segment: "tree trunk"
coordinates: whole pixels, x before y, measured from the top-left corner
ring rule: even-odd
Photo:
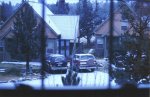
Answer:
[[[90,37],[87,37],[87,47],[90,47],[91,44]]]

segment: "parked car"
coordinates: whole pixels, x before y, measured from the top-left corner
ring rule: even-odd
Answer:
[[[97,64],[95,56],[91,54],[75,54],[73,60],[73,65],[72,63],[73,67],[74,70],[86,69],[92,71],[93,71],[97,68]]]
[[[64,55],[58,54],[51,54],[47,56],[46,59],[47,67],[49,71],[60,70],[67,70],[68,66],[67,65],[67,61]]]

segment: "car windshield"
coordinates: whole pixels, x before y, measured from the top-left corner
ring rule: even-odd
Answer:
[[[83,55],[85,56],[81,56],[80,59],[83,60],[94,59],[94,56],[88,55]]]

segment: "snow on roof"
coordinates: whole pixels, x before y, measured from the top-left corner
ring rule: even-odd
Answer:
[[[28,2],[31,7],[32,5],[32,7],[40,16],[42,13],[42,6],[44,6],[40,3],[34,2]],[[49,9],[45,6],[45,15],[54,15]]]
[[[61,35],[61,39],[65,39],[72,40],[76,38],[77,37],[79,30],[78,32],[79,26],[79,16],[75,16],[61,15],[54,15],[45,5],[45,21],[55,32],[56,33],[58,34],[56,35]],[[32,7],[39,16],[42,17],[42,4],[35,2],[28,2],[31,7],[32,5]]]
[[[51,20],[50,15],[54,15],[45,5],[45,21],[55,32],[56,33],[59,35],[60,33],[61,35],[61,32],[57,27],[53,21]],[[39,16],[42,17],[42,7],[43,5],[39,3],[35,2],[28,2],[31,7],[32,5],[32,7]]]
[[[61,15],[51,15],[50,17],[53,22],[54,22],[61,32],[61,39],[71,39],[71,40],[76,38],[78,34],[79,30],[78,32],[79,26],[79,16],[75,16]]]

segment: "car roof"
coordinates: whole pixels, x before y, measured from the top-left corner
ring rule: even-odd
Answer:
[[[95,55],[89,54],[74,54],[78,56],[83,56],[88,55],[93,56]]]

